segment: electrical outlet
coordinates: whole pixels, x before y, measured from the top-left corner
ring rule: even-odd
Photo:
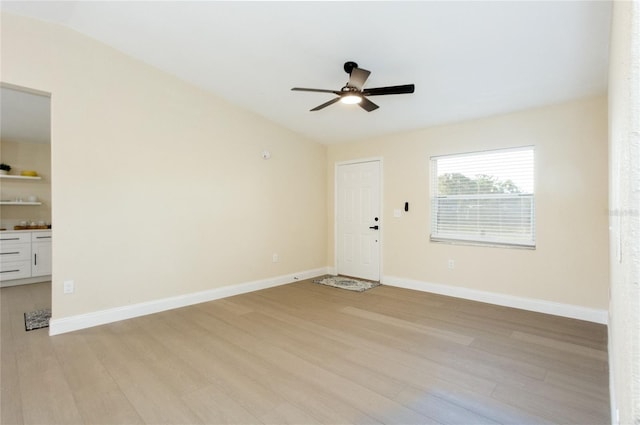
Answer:
[[[454,269],[455,267],[455,261],[453,259],[449,259],[448,262],[448,268],[450,269]]]
[[[279,255],[276,253],[275,252],[272,256],[272,262],[275,263],[279,262]]]
[[[73,280],[68,280],[63,282],[63,293],[66,294],[70,294],[74,293],[75,289],[75,285]]]

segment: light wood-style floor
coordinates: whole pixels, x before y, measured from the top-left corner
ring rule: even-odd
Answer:
[[[283,286],[49,338],[47,329],[25,332],[22,313],[47,306],[50,301],[50,284],[1,288],[1,424],[311,424],[499,424],[610,424],[606,326],[386,286],[377,287],[364,293],[356,293],[303,281]]]

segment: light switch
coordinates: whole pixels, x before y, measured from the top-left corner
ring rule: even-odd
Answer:
[[[65,294],[69,294],[74,293],[75,287],[74,281],[72,280],[68,280],[63,282],[63,293]]]

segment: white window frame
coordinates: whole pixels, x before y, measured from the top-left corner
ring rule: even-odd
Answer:
[[[431,174],[430,192],[431,196],[431,228],[430,241],[446,243],[536,249],[536,225],[535,202],[535,146],[525,146],[516,148],[496,149],[484,151],[434,156],[430,158]],[[532,173],[533,184],[530,192],[507,194],[502,193],[488,194],[439,195],[438,160],[461,158],[467,156],[478,156],[519,151],[530,150],[533,156]],[[461,224],[459,228],[467,227],[470,231],[442,230],[448,226],[440,223],[438,218],[447,213],[443,206],[448,200],[450,205],[460,205],[460,202],[471,201],[472,206],[474,199],[480,208],[482,201],[492,200],[497,201],[505,201],[505,207],[518,203],[525,208],[521,214],[526,218],[529,213],[530,220],[525,222],[525,235],[530,236],[523,239],[510,237],[510,233],[495,234],[496,227],[501,223],[501,219],[491,222],[493,234],[485,235],[477,218],[475,226],[469,224],[471,220],[467,219],[465,224]]]

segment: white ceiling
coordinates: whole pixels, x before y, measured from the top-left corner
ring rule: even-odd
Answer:
[[[434,2],[131,2],[1,2],[1,9],[61,24],[99,40],[141,60],[214,93],[282,125],[324,143],[344,142],[390,133],[508,112],[606,93],[611,2],[588,1]],[[368,113],[357,106],[338,103],[316,113],[308,110],[332,98],[332,94],[291,92],[293,86],[338,89],[349,79],[341,67],[349,59],[372,72],[366,87],[415,83],[415,94],[373,97],[380,109]]]

